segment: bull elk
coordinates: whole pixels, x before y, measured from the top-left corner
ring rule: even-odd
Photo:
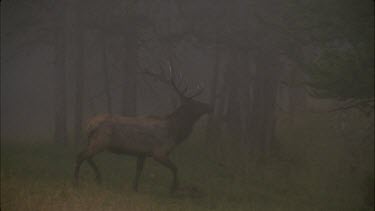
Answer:
[[[173,174],[173,181],[171,187],[171,192],[174,192],[178,187],[177,166],[169,159],[169,155],[173,150],[177,146],[191,134],[194,125],[201,116],[209,112],[211,109],[209,105],[192,99],[204,90],[200,87],[194,91],[189,91],[187,85],[182,89],[183,83],[181,74],[176,74],[171,65],[169,63],[169,74],[166,74],[164,70],[160,73],[146,72],[143,73],[158,79],[171,88],[177,93],[181,101],[180,106],[167,116],[163,117],[131,117],[111,115],[98,115],[88,120],[87,128],[88,146],[77,155],[74,177],[74,184],[78,185],[80,165],[86,160],[95,173],[97,182],[101,184],[101,176],[98,168],[92,159],[96,155],[101,152],[106,151],[119,154],[125,154],[137,157],[137,164],[135,178],[133,184],[133,189],[137,192],[139,180],[144,164],[146,158],[151,157],[164,166],[170,169]]]

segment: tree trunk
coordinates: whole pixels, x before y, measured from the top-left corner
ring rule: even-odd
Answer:
[[[247,128],[248,130],[248,124],[247,117],[249,112],[250,106],[250,102],[251,72],[249,60],[249,53],[245,50],[235,49],[230,52],[230,56],[227,69],[224,76],[224,81],[227,92],[228,103],[227,110],[226,121],[228,130],[231,134],[234,137],[243,143],[249,142]]]
[[[76,80],[75,89],[76,87],[75,93],[74,122],[74,135],[75,143],[79,143],[82,142],[82,129],[83,107],[83,94],[85,81],[84,74],[84,41],[83,37],[84,35],[82,29],[80,14],[81,11],[78,2],[75,6],[75,22],[73,28],[75,36],[74,45],[76,53],[75,58],[75,74]]]
[[[61,1],[61,4],[56,5],[56,27],[54,31],[55,35],[55,72],[55,109],[54,137],[54,141],[57,143],[61,143],[66,144],[67,142],[66,107],[66,30],[67,26],[66,11],[66,3]]]
[[[209,142],[213,141],[219,137],[213,135],[217,133],[218,129],[219,130],[217,121],[216,116],[216,112],[217,112],[215,108],[216,107],[217,91],[217,87],[219,75],[219,62],[220,64],[219,50],[217,46],[215,49],[214,62],[213,73],[213,77],[211,85],[210,94],[209,104],[210,104],[212,109],[213,109],[212,113],[209,114],[208,119],[206,131],[206,138],[207,142]]]
[[[227,96],[227,108],[225,118],[228,131],[233,137],[237,140],[241,138],[240,133],[241,135],[241,121],[240,102],[240,98],[239,100],[241,89],[241,75],[240,71],[239,66],[240,53],[235,50],[230,53],[230,57],[228,63],[228,65],[224,77]]]
[[[291,45],[287,52],[290,59],[290,69],[287,86],[288,98],[288,103],[289,107],[288,110],[290,113],[291,121],[293,124],[295,117],[295,113],[299,110],[305,110],[306,106],[307,95],[305,88],[303,84],[304,79],[304,75],[302,69],[305,60],[302,51],[299,46]]]
[[[291,70],[290,77],[290,82],[288,87],[289,95],[289,110],[291,117],[292,122],[294,122],[295,117],[295,113],[299,110],[304,110],[306,106],[306,92],[301,82],[303,81],[303,77],[301,73],[295,67]]]
[[[278,92],[280,71],[281,66],[276,55],[264,52],[259,52],[256,57],[256,74],[255,78],[253,104],[249,119],[251,122],[249,126],[250,137],[255,140],[262,156],[266,155],[269,151],[272,144],[274,144],[274,134],[276,117],[275,115],[277,91]]]
[[[112,109],[112,101],[110,85],[110,76],[108,67],[107,62],[107,45],[106,38],[104,30],[102,33],[101,31],[101,41],[100,39],[102,50],[101,48],[102,58],[102,62],[101,62],[103,74],[104,74],[104,85],[106,98],[107,106],[107,111],[109,114],[113,114]]]
[[[126,31],[125,44],[126,51],[125,56],[126,54],[124,65],[124,78],[122,106],[123,108],[122,113],[126,116],[135,116],[137,111],[137,78],[138,56],[137,31],[136,26],[132,26]]]

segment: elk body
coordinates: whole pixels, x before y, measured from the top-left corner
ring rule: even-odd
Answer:
[[[181,97],[181,105],[173,112],[169,115],[164,117],[129,117],[109,115],[101,115],[91,118],[88,122],[87,129],[88,145],[77,157],[74,178],[75,184],[78,184],[80,167],[83,161],[87,161],[95,173],[97,182],[101,183],[101,176],[98,168],[92,159],[96,154],[105,151],[122,154],[134,155],[137,159],[136,175],[133,183],[133,187],[137,192],[139,180],[146,157],[151,157],[158,162],[172,171],[173,175],[173,180],[171,188],[172,192],[176,190],[178,186],[177,168],[173,162],[169,159],[169,155],[175,147],[189,136],[192,131],[194,125],[201,116],[210,111],[210,105],[194,100],[193,97],[186,97],[186,88],[184,93],[178,89],[171,75],[171,80],[164,80],[160,78],[162,82],[169,83]]]

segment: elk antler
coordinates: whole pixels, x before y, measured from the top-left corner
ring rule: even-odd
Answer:
[[[183,79],[181,72],[176,72],[171,64],[168,60],[167,65],[168,63],[168,69],[169,75],[166,74],[163,67],[161,63],[159,64],[161,69],[160,73],[156,73],[146,70],[141,73],[146,74],[152,77],[157,79],[161,82],[171,87],[179,96],[182,100],[186,99],[190,99],[195,97],[202,93],[204,89],[200,84],[198,84],[196,90],[189,91],[188,89],[189,89],[187,84]],[[190,92],[190,94],[187,93]]]

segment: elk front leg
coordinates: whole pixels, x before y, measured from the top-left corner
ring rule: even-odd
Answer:
[[[78,186],[79,180],[79,174],[80,168],[82,164],[83,161],[87,159],[87,150],[84,150],[78,154],[76,160],[76,164],[74,172],[74,177],[73,184],[74,186]]]
[[[93,169],[96,176],[96,180],[97,184],[101,184],[101,176],[99,170],[97,166],[92,159],[93,158],[91,158],[87,159],[88,162],[92,169]]]
[[[137,166],[135,179],[133,185],[133,189],[136,191],[138,191],[138,185],[139,179],[143,169],[145,158],[145,156],[139,156],[137,159]]]
[[[177,167],[172,163],[168,157],[169,156],[163,155],[155,155],[154,153],[153,157],[156,161],[160,163],[164,166],[168,168],[172,171],[173,175],[173,180],[171,188],[171,192],[173,193],[178,187],[177,169]]]

